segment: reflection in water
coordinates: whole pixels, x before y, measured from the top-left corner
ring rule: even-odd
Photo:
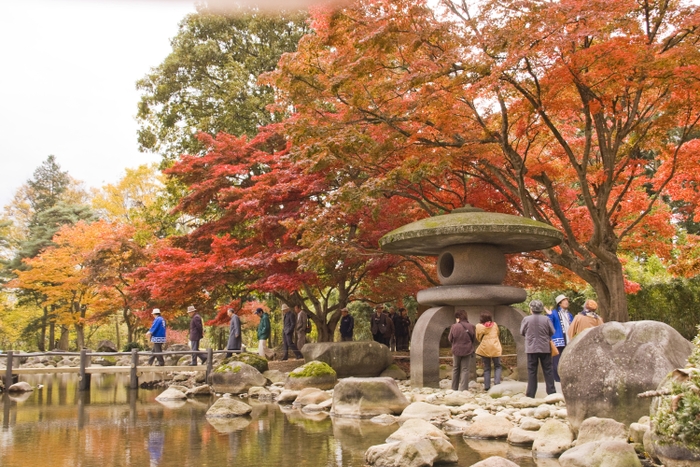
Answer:
[[[238,467],[279,467],[291,464],[295,467],[360,467],[364,465],[364,453],[369,446],[384,443],[386,438],[397,429],[399,425],[381,426],[365,420],[331,418],[326,414],[305,414],[298,410],[253,400],[248,401],[253,408],[250,416],[226,420],[206,420],[205,412],[215,398],[199,398],[176,407],[167,407],[154,400],[160,391],[128,390],[128,377],[117,375],[93,375],[91,391],[81,393],[77,387],[77,378],[70,374],[26,380],[33,385],[41,382],[45,387],[34,391],[25,401],[15,401],[3,394],[3,427],[0,433],[0,465],[4,467],[25,467],[29,465],[50,465],[54,467],[98,467],[165,466],[189,467],[234,465]],[[459,466],[468,466],[490,455],[498,455],[509,458],[521,466],[537,467],[527,450],[512,447],[504,442],[465,440],[460,436],[450,436],[459,456]]]

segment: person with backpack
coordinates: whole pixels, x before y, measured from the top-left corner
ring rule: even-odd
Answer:
[[[307,314],[300,305],[295,305],[294,312],[296,315],[295,333],[296,337],[296,345],[298,350],[301,351],[306,342],[306,335],[309,331],[309,320]]]
[[[480,323],[476,325],[476,338],[480,343],[475,353],[480,356],[482,360],[484,371],[484,390],[489,391],[491,384],[491,367],[493,362],[494,372],[494,385],[500,385],[502,369],[500,358],[502,354],[502,348],[499,337],[499,329],[497,324],[493,322],[491,314],[485,311],[480,314]]]
[[[470,368],[474,353],[475,327],[468,320],[465,310],[457,310],[455,313],[455,319],[456,323],[451,326],[448,338],[450,343],[453,356],[453,365],[452,390],[457,391],[463,391],[468,389]]]

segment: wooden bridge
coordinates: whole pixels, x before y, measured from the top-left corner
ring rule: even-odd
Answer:
[[[134,349],[130,352],[90,352],[85,349],[78,352],[55,352],[17,353],[10,351],[0,354],[0,358],[6,358],[6,367],[4,377],[5,390],[18,381],[19,375],[36,374],[70,374],[74,373],[79,375],[79,391],[90,391],[91,374],[115,374],[119,373],[130,374],[130,389],[138,389],[139,385],[138,379],[141,374],[148,373],[187,372],[204,371],[207,382],[213,369],[213,357],[215,353],[240,353],[240,351],[223,350],[217,351],[206,349],[207,360],[205,365],[191,366],[152,366],[139,363],[139,357],[147,356],[190,355],[202,355],[205,351],[169,351],[157,353],[139,351]],[[25,368],[12,365],[17,358],[38,357],[44,356],[80,356],[80,363],[78,367],[59,367]],[[92,366],[92,357],[107,357],[131,356],[131,364],[127,366]]]

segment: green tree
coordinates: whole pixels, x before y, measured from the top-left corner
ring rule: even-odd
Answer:
[[[197,154],[204,148],[195,137],[198,132],[213,134],[223,131],[235,135],[255,135],[258,126],[265,125],[280,118],[265,108],[273,102],[273,88],[256,84],[259,74],[273,70],[282,54],[295,50],[299,39],[308,31],[305,24],[306,15],[300,12],[271,15],[252,10],[240,10],[236,15],[224,15],[213,11],[204,5],[199,5],[196,12],[185,17],[180,24],[178,35],[171,41],[173,50],[163,62],[137,83],[137,87],[142,93],[137,115],[140,126],[138,137],[141,150],[162,153],[166,159],[173,160],[183,153]]]

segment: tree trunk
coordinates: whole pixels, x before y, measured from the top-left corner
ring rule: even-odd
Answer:
[[[48,320],[48,307],[43,307],[43,312],[40,337],[38,344],[38,351],[44,352],[46,348],[45,342],[46,340],[46,331]],[[49,343],[49,347],[51,347],[51,343]]]
[[[66,325],[61,325],[60,328],[61,333],[60,338],[58,345],[58,349],[60,350],[67,351],[69,350],[69,336],[70,332],[69,327],[65,326]]]
[[[55,335],[55,324],[53,321],[49,323],[49,349],[52,350],[56,348]]]
[[[625,322],[629,320],[627,299],[625,291],[624,274],[621,262],[617,261],[612,263],[601,262],[597,270],[598,274],[593,276],[589,281],[597,294],[599,306],[599,313],[605,322],[612,321]]]
[[[78,350],[79,351],[84,348],[85,348],[84,331],[84,325],[75,323],[76,337],[76,343]]]

